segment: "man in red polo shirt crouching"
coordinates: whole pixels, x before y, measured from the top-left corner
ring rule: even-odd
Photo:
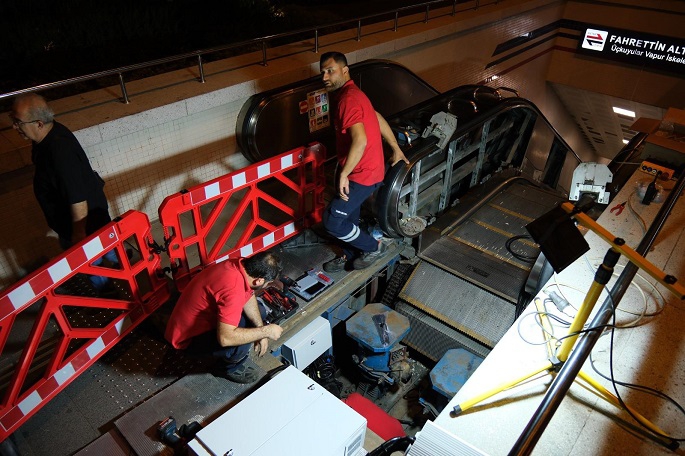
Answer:
[[[280,276],[281,268],[279,257],[269,252],[261,252],[247,258],[226,261],[209,266],[192,279],[177,301],[165,330],[165,337],[176,349],[186,349],[194,354],[211,354],[217,361],[212,374],[239,383],[254,383],[259,377],[257,370],[244,364],[249,354],[250,347],[253,343],[260,357],[267,352],[269,339],[277,341],[284,330],[276,324],[264,325],[254,292],[264,288]]]

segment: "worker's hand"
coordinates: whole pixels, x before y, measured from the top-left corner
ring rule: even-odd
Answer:
[[[266,326],[267,332],[267,337],[272,340],[276,341],[280,338],[281,334],[282,336],[283,328],[278,325],[274,324],[270,324]]]
[[[391,165],[392,166],[401,161],[405,162],[406,164],[410,164],[409,160],[406,157],[402,150],[398,148],[397,148],[393,150],[393,154],[390,161]]]
[[[264,338],[254,343],[255,347],[255,351],[256,351],[259,357],[261,357],[268,352],[268,339]]]
[[[340,175],[338,187],[338,195],[342,200],[347,201],[349,200],[349,180],[347,176]]]
[[[283,328],[278,325],[274,324],[271,324],[264,326],[265,332],[266,330],[267,337],[254,342],[255,346],[255,350],[261,358],[268,350],[268,343],[269,339],[270,339],[275,341],[279,339],[283,332]]]

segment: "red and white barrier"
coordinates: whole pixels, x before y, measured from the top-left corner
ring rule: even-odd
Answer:
[[[29,337],[5,389],[0,406],[0,442],[6,438],[168,299],[170,294],[162,269],[160,256],[152,238],[149,220],[144,213],[130,211],[13,286],[0,292],[0,356],[19,315],[33,306],[41,306],[38,314],[34,317]],[[235,257],[246,257],[286,240],[322,218],[323,207],[325,148],[319,143],[288,152],[166,198],[159,210],[177,289],[182,290],[194,273],[207,265]],[[58,288],[72,281],[77,274],[106,277],[125,287],[127,298],[109,298],[57,293]],[[69,315],[80,308],[113,310],[106,324],[71,325]],[[47,340],[56,342],[47,365],[32,366],[40,347]],[[296,201],[282,201],[284,195],[273,196],[261,189],[270,179],[287,190]],[[119,263],[118,267],[104,267],[98,260],[111,250],[116,250]],[[266,206],[280,212],[282,220],[276,226],[260,213]],[[182,216],[190,215],[195,228],[193,233],[183,236]],[[200,264],[189,268],[187,252],[192,248],[198,249]],[[77,349],[69,351],[73,339],[89,340]],[[221,210],[226,209],[230,214],[229,220],[221,220]],[[35,377],[40,368],[40,379],[30,384]],[[201,211],[211,207],[205,219]],[[235,201],[237,192],[244,192],[243,196]],[[135,255],[126,255],[133,247]],[[245,222],[246,213],[253,216]]]
[[[320,144],[316,143],[307,147],[298,148],[166,198],[160,207],[159,214],[164,229],[174,280],[178,289],[182,290],[195,273],[210,264],[237,257],[246,257],[275,245],[299,233],[312,224],[320,221],[324,207],[323,196],[325,180],[323,167],[326,149]],[[274,180],[289,190],[297,201],[293,206],[265,192],[259,185],[268,184],[268,180]],[[275,212],[287,215],[288,220],[276,226],[263,217],[260,207],[268,205]],[[199,257],[198,264],[190,266],[188,251],[197,252]],[[232,200],[236,193],[245,191],[244,195],[237,201]],[[192,227],[183,227],[184,218],[192,221]],[[250,221],[245,220],[246,214],[251,214]],[[203,218],[203,210],[210,215]]]
[[[6,386],[0,407],[0,442],[7,437],[169,298],[167,281],[159,277],[161,258],[147,246],[151,238],[149,220],[144,213],[130,211],[11,287],[0,292],[0,355],[4,350],[9,336],[20,314],[33,306],[41,307],[36,316],[31,315],[32,327],[24,348],[14,367],[12,377]],[[64,285],[78,274],[105,276],[115,281],[126,291],[118,298],[102,298],[56,293],[57,288]],[[103,326],[100,320],[91,326],[81,324],[72,326],[68,315],[87,308],[96,309],[114,309],[119,313]],[[32,366],[39,349],[46,340],[55,341],[48,363]],[[114,248],[120,261],[117,267],[105,267],[92,264]],[[70,352],[70,344],[75,339],[89,341]],[[137,249],[137,253],[129,258],[126,249]],[[144,291],[138,287],[145,282]]]

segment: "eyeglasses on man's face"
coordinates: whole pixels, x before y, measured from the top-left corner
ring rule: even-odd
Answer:
[[[37,120],[23,121],[10,115],[10,119],[12,122],[13,127],[17,127],[17,128],[23,125],[39,122],[39,120]]]

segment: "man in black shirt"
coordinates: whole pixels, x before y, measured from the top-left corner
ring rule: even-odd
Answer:
[[[28,94],[16,98],[10,115],[13,122],[13,127],[23,137],[33,142],[32,159],[35,166],[34,183],[34,193],[43,212],[49,227],[58,234],[61,246],[65,250],[107,224],[110,220],[107,201],[103,190],[104,182],[93,170],[83,149],[71,131],[63,125],[54,120],[54,114],[43,97],[35,94]],[[94,278],[93,284],[98,288],[105,285]],[[111,255],[116,256],[112,250]]]

